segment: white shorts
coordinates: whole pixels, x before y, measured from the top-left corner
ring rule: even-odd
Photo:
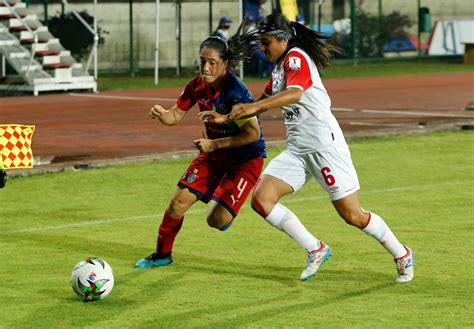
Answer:
[[[344,146],[338,146],[313,153],[305,154],[296,154],[286,150],[270,161],[270,162],[261,175],[269,175],[284,181],[292,187],[295,193],[312,177],[314,177],[321,187],[329,194],[329,198],[333,201],[338,200],[355,192],[360,189],[359,183],[356,171],[353,165],[350,153],[349,148]]]

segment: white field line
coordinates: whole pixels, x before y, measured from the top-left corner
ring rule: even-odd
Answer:
[[[420,124],[412,123],[378,123],[362,122],[358,122],[350,121],[349,123],[350,125],[367,126],[386,127],[418,127],[419,125]]]
[[[138,216],[104,219],[105,220],[90,220],[78,223],[55,225],[20,229],[0,232],[0,236],[21,233],[27,233],[42,232],[52,230],[57,230],[67,228],[71,228],[94,225],[107,224],[115,222],[132,221],[137,221],[158,218],[162,218],[162,213],[155,214],[151,214]],[[442,189],[446,187],[465,185],[472,185],[473,183],[472,179],[467,181],[439,184],[429,184],[413,186],[407,186],[365,191],[361,192],[361,194],[372,194],[396,192],[410,191],[428,189],[433,190],[438,189]],[[305,197],[295,197],[286,199],[283,203],[297,203],[320,199],[327,199],[328,197],[324,194],[320,195]],[[204,213],[205,209],[192,209],[187,212],[187,214],[198,213]],[[244,204],[243,208],[247,208],[248,206]]]
[[[397,114],[411,116],[426,116],[433,117],[431,116],[440,117],[459,118],[470,119],[474,119],[474,115],[462,115],[446,113],[428,112],[406,111],[384,110],[377,110],[361,109],[339,108],[332,108],[332,111],[339,112],[359,112],[366,113],[389,114]]]
[[[143,97],[127,96],[99,95],[91,95],[83,94],[69,93],[70,96],[78,97],[95,98],[109,99],[130,100],[150,100],[166,102],[176,102],[177,98],[159,98]]]

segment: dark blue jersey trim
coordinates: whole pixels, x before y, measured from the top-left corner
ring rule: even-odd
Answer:
[[[205,195],[205,194],[185,184],[181,182],[178,182],[177,186],[182,189],[186,188],[192,193],[196,195],[200,201],[207,204],[210,200]]]
[[[237,215],[224,201],[219,198],[213,196],[212,199],[221,205],[228,210],[230,214],[231,214],[234,219]]]

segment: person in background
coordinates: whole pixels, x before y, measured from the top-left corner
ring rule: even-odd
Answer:
[[[338,50],[324,41],[324,36],[298,23],[289,21],[284,15],[272,14],[259,23],[258,31],[261,48],[270,61],[275,61],[276,65],[262,96],[257,102],[245,104],[235,104],[230,115],[224,116],[212,112],[200,113],[200,116],[209,122],[224,122],[251,117],[269,110],[282,108],[287,132],[287,149],[271,160],[259,179],[252,196],[252,208],[272,225],[287,234],[307,251],[307,263],[299,278],[306,281],[316,274],[322,265],[331,255],[331,248],[311,234],[302,223],[296,214],[279,202],[286,195],[296,193],[309,179],[314,178],[327,193],[336,211],[348,224],[356,227],[374,238],[393,256],[397,269],[397,282],[407,282],[413,280],[415,256],[411,249],[401,244],[384,220],[378,215],[361,207],[358,194],[360,187],[349,149],[340,126],[331,111],[331,101],[318,72],[328,65],[331,55]]]
[[[228,40],[229,38],[229,30],[231,26],[232,21],[229,17],[225,16],[220,19],[219,24],[216,30],[214,31],[213,36],[215,36],[219,37],[224,40]]]

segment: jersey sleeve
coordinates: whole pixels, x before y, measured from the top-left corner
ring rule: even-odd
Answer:
[[[272,96],[272,77],[271,74],[268,82],[264,90],[264,95],[268,97],[271,96]]]
[[[308,63],[304,55],[299,52],[295,51],[290,51],[286,57],[285,60],[284,66],[287,77],[286,85],[287,89],[290,88],[298,88],[303,90],[307,90],[312,85],[312,81],[310,68]]]
[[[194,80],[191,80],[186,86],[185,88],[177,100],[177,105],[181,110],[186,111],[190,109],[196,102],[194,95]]]

